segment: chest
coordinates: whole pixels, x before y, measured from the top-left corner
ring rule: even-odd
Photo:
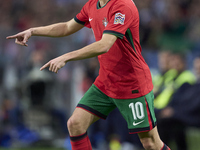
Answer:
[[[103,33],[103,32],[110,21],[111,18],[110,15],[111,14],[110,9],[109,9],[105,7],[98,9],[96,7],[92,7],[94,8],[90,9],[89,14],[89,21],[92,29],[94,33],[96,39],[101,38],[101,37]]]

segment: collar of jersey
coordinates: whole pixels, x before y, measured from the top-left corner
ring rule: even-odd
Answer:
[[[97,9],[101,9],[101,8],[105,7],[110,0],[108,0],[106,4],[101,7],[100,8],[100,4],[99,0],[98,0],[97,5]]]

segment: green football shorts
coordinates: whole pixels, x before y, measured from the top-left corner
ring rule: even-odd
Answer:
[[[156,119],[154,111],[154,106],[153,102],[154,100],[154,96],[152,91],[146,95],[138,98],[130,99],[117,99],[111,98],[106,95],[102,92],[93,84],[85,94],[78,104],[77,107],[85,110],[99,117],[99,118],[106,119],[109,113],[117,107],[124,118],[127,122],[130,135],[131,134],[142,132],[150,131],[152,129],[156,126]]]

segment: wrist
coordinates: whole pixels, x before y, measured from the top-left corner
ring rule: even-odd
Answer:
[[[31,36],[34,35],[34,30],[35,29],[31,28],[29,30],[31,34]]]
[[[69,53],[67,53],[63,55],[63,58],[66,64],[69,60]]]

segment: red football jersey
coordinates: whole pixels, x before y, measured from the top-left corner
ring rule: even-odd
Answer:
[[[96,41],[100,40],[103,34],[112,34],[118,37],[116,41],[113,45],[108,52],[98,56],[98,58],[100,65],[99,75],[96,79],[94,83],[100,90],[108,96],[112,98],[119,99],[128,99],[140,97],[145,95],[149,93],[153,88],[152,80],[150,71],[148,66],[144,60],[141,54],[141,48],[139,40],[139,16],[137,8],[132,0],[110,0],[101,8],[98,0],[89,0],[84,6],[81,11],[74,19],[79,23],[84,25],[89,28],[92,28],[95,36]]]

